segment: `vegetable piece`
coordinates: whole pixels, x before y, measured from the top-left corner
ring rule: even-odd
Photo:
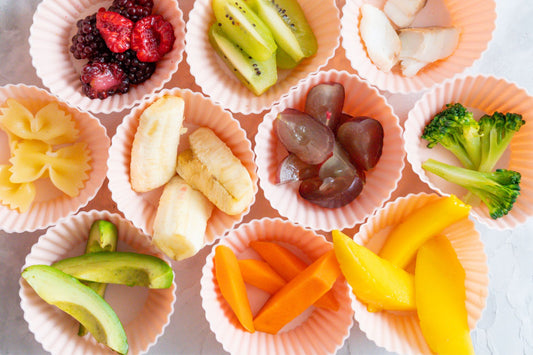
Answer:
[[[223,297],[227,302],[241,324],[245,330],[253,333],[255,331],[252,313],[246,291],[245,285],[239,267],[238,261],[234,253],[229,247],[222,245],[218,245],[215,250],[214,262],[216,279]]]
[[[392,229],[378,255],[384,259],[388,260],[395,265],[401,268],[405,268],[409,263],[421,245],[425,243],[428,239],[436,235],[448,226],[468,216],[471,206],[465,204],[454,195],[439,198],[413,211],[409,214],[398,224]]]
[[[417,308],[422,333],[432,351],[439,354],[474,354],[468,323],[468,316],[465,303],[466,296],[465,285],[465,272],[449,240],[443,236],[437,236],[424,244],[417,253],[415,275],[416,288],[415,293]]]
[[[306,268],[307,264],[287,249],[282,246],[272,242],[254,241],[249,244],[286,282],[290,281]],[[333,293],[328,291],[324,296],[318,299],[314,304],[315,307],[330,309],[336,311],[338,310],[340,306]]]
[[[445,109],[436,115],[425,127],[421,137],[428,141],[427,147],[431,148],[438,144],[440,144],[451,152],[457,157],[464,167],[471,169],[475,169],[479,164],[481,158],[479,124],[473,117],[472,113],[459,103],[447,104]]]
[[[53,267],[46,265],[33,265],[24,269],[21,275],[42,299],[48,303],[57,307],[70,315],[85,326],[98,342],[102,343],[121,354],[126,354],[128,350],[127,338],[123,327],[118,317],[111,307],[102,297],[73,277]]]
[[[81,280],[105,283],[123,284],[130,286],[140,286],[152,288],[167,288],[171,286],[174,275],[172,268],[163,260],[155,256],[130,252],[96,252],[63,259],[53,264],[54,267]]]
[[[449,165],[432,159],[428,159],[422,164],[422,168],[448,181],[456,184],[468,189],[471,193],[479,198],[488,208],[491,218],[496,219],[505,215],[512,209],[513,205],[520,193],[520,186],[521,174],[515,171],[503,169],[498,169],[494,172],[481,172]]]
[[[384,309],[388,310],[405,311],[415,310],[415,283],[412,275],[388,261],[379,257],[368,249],[355,243],[350,237],[337,230],[332,230],[332,236],[335,253],[343,274],[353,290],[358,299],[367,304],[368,312],[376,312]]]
[[[265,261],[254,259],[244,259],[242,260],[238,260],[239,266],[244,282],[271,294],[273,294],[286,284],[285,280],[267,263]]]
[[[105,220],[96,220],[91,225],[87,242],[85,253],[90,253],[108,251],[116,251],[118,236],[117,228],[113,223]],[[103,298],[104,296],[107,285],[108,284],[95,282],[83,282]],[[79,337],[87,334],[87,330],[81,323],[78,332]]]
[[[257,330],[272,334],[276,334],[280,329],[304,311],[330,289],[341,274],[333,249],[325,253],[300,273],[277,292],[270,297],[258,313],[254,320],[254,325]]]
[[[495,112],[492,116],[486,115],[480,118],[479,122],[481,139],[481,156],[478,171],[487,172],[492,171],[494,167],[505,151],[515,133],[520,129],[525,122],[520,114]]]

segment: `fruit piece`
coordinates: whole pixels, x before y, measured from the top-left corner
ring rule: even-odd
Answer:
[[[105,220],[96,220],[91,225],[87,242],[85,253],[89,253],[107,251],[116,251],[118,236],[117,227],[112,223]],[[86,285],[103,298],[104,296],[107,284],[94,282],[85,282]],[[79,337],[87,334],[87,330],[81,323],[78,332]]]
[[[382,71],[389,72],[398,60],[401,48],[401,43],[399,37],[386,16],[381,10],[369,4],[362,4],[361,9],[362,16],[361,18],[360,29],[361,37],[366,47],[368,56],[375,65]]]
[[[297,181],[302,181],[302,180],[318,176],[318,173],[320,169],[320,165],[315,165],[307,164],[303,162],[294,154],[290,153],[281,163],[278,167],[276,175],[276,184],[280,184]]]
[[[229,247],[222,245],[218,245],[215,249],[214,261],[215,271],[215,276],[222,295],[233,311],[243,328],[248,331],[253,333],[255,331],[253,322],[253,318],[246,291],[246,288],[240,271],[238,262],[234,253]]]
[[[48,303],[57,307],[73,317],[87,328],[97,341],[106,345],[121,354],[126,354],[128,351],[128,345],[126,335],[122,325],[118,317],[106,301],[92,290],[73,277],[68,275],[53,267],[45,265],[33,265],[24,269],[21,275],[42,299]]]
[[[411,212],[403,218],[401,222],[394,226],[390,232],[385,243],[379,253],[379,256],[389,261],[398,267],[403,268],[407,266],[419,248],[423,244],[430,238],[438,234],[446,227],[468,216],[471,206],[465,204],[453,195],[438,198]]]
[[[233,73],[238,77],[240,81],[256,95],[260,95],[277,82],[277,77],[276,60],[274,55],[263,61],[259,61],[248,55],[237,45],[228,39],[217,24],[213,24],[210,28],[209,33],[209,40],[216,52],[223,60]]]
[[[150,15],[152,11],[154,5],[153,0],[114,0],[112,4],[108,10],[116,12],[129,19],[135,22],[141,19]]]
[[[342,272],[359,300],[367,305],[368,312],[376,312],[382,310],[409,311],[415,310],[415,284],[413,275],[381,258],[366,248],[357,244],[345,234],[337,230],[333,230],[332,235],[334,250]]]
[[[172,269],[166,262],[159,258],[151,255],[128,252],[114,252],[105,251],[101,252],[96,252],[63,259],[51,265],[60,270],[81,280],[104,283],[122,284],[129,286],[140,286],[157,289],[162,288],[169,288],[172,283],[174,275]]]
[[[345,93],[343,85],[339,83],[329,82],[319,84],[311,88],[307,94],[305,105],[305,112],[325,125],[335,132],[342,112],[345,97]]]
[[[131,46],[132,50],[136,51],[138,59],[143,62],[156,62],[161,59],[164,55],[172,50],[175,40],[174,29],[171,23],[166,21],[161,15],[150,15],[136,22],[133,29],[131,40]]]
[[[290,281],[306,268],[308,265],[287,249],[282,246],[272,242],[254,241],[249,244],[274,270],[278,274],[286,281]],[[330,309],[335,311],[339,309],[339,304],[332,292],[328,292],[314,302],[314,306],[322,308]]]
[[[440,354],[474,354],[468,323],[468,315],[465,302],[466,298],[465,283],[465,272],[457,257],[456,253],[448,239],[441,235],[431,239],[421,246],[417,253],[415,275],[416,288],[415,292],[418,316],[420,320],[420,326],[425,339],[433,352]]]
[[[352,175],[357,174],[356,169],[350,162],[350,158],[346,152],[336,140],[334,144],[333,154],[324,162],[320,166],[318,177],[323,180],[330,178],[334,178],[340,176]],[[359,175],[364,183],[364,172]]]
[[[193,187],[201,191],[217,208],[230,215],[240,214],[250,205],[254,197],[254,189],[252,180],[248,171],[238,158],[234,156],[230,148],[210,129],[206,127],[197,128],[189,137],[190,149],[179,154],[177,170],[178,174]]]
[[[87,59],[91,60],[97,57],[110,57],[111,53],[96,26],[96,14],[91,15],[79,20],[76,25],[77,27],[77,33],[72,38],[72,42],[69,50],[76,59]]]
[[[153,237],[152,242],[168,256],[175,260],[181,260],[194,255],[204,246],[204,238],[207,222],[212,213],[213,205],[202,193],[194,189],[178,176],[174,176],[165,186],[158,205],[153,227]]]
[[[304,311],[328,291],[331,289],[337,278],[341,275],[341,271],[333,250],[331,250],[325,253],[286,284],[277,292],[269,298],[254,319],[254,329],[272,334],[276,334],[280,329]]]
[[[409,26],[413,22],[415,18],[417,13],[426,5],[427,0],[387,0],[384,6],[383,10],[390,20],[400,28]]]
[[[269,264],[261,260],[251,259],[244,259],[242,260],[238,260],[239,266],[244,282],[271,294],[276,292],[286,284],[285,280],[277,273],[274,270]]]
[[[245,1],[241,0],[212,0],[212,7],[218,25],[230,40],[241,48],[248,54],[256,60],[263,61],[270,59],[275,53],[277,46],[270,30],[258,16],[249,7]]]
[[[313,178],[302,181],[299,188],[299,193],[301,197],[310,202],[321,207],[330,208],[336,208],[344,206],[350,203],[361,193],[364,183],[364,175],[357,170],[355,173],[333,177],[328,177],[324,179],[318,178]]]
[[[373,168],[379,160],[382,154],[383,140],[384,135],[383,128],[380,122],[370,117],[358,116],[349,121],[345,122],[338,127],[337,134],[338,141],[350,156],[350,161],[359,169],[367,171]]]
[[[133,190],[139,192],[149,191],[165,184],[175,175],[178,145],[180,138],[180,131],[184,118],[184,100],[180,97],[167,95],[158,99],[144,110],[139,119],[139,125],[135,134],[132,146],[130,168],[130,177]]]
[[[282,69],[291,69],[297,66],[300,62],[301,61],[294,61],[279,45],[276,51],[276,64],[277,68]]]
[[[150,78],[155,71],[156,63],[150,62],[143,62],[138,59],[136,53],[130,49],[125,52],[121,53],[114,53],[109,61],[119,64],[127,76],[129,80],[130,84],[136,85],[142,83]]]
[[[0,202],[5,205],[6,205],[11,209],[17,209],[20,213],[24,213],[29,210],[30,207],[36,196],[36,190],[35,186],[32,182],[26,183],[14,183],[10,182],[11,172],[9,171],[10,165],[0,165]]]
[[[117,63],[88,62],[82,69],[80,79],[82,83],[82,88],[85,95],[91,99],[104,99],[111,95],[118,93],[124,93],[128,92],[130,83],[124,72]]]
[[[132,21],[117,13],[111,11],[107,11],[103,8],[100,8],[96,16],[96,26],[109,49],[115,53],[121,53],[129,49],[131,45],[131,40],[134,23]]]
[[[317,41],[310,26],[307,21],[298,1],[294,0],[254,0],[254,9],[259,17],[267,26],[270,30],[277,45],[293,59],[293,61],[298,62],[303,58],[311,56],[315,54],[318,46]]]
[[[297,155],[299,159],[308,164],[318,164],[323,162],[332,155],[335,138],[333,132],[327,127],[307,114],[295,109],[287,108],[278,115],[274,122],[274,129],[279,139],[288,151]]]

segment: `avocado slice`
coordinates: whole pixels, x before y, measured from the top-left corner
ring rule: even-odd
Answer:
[[[140,286],[152,288],[167,288],[171,286],[174,275],[172,268],[163,260],[155,256],[130,252],[96,252],[82,255],[61,260],[53,264],[52,266],[64,272],[81,280],[105,283],[122,284],[130,286]]]
[[[87,328],[97,341],[106,345],[120,354],[126,354],[128,350],[127,338],[123,327],[118,317],[111,307],[102,297],[73,277],[53,267],[46,265],[32,265],[23,270],[22,276],[43,300],[52,305],[56,306],[73,317]]]

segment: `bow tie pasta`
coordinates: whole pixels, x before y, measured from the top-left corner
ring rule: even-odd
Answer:
[[[34,185],[32,182],[28,183],[14,183],[10,182],[11,172],[9,171],[10,165],[0,165],[0,202],[12,209],[17,209],[21,214],[28,210],[36,195],[36,190]]]

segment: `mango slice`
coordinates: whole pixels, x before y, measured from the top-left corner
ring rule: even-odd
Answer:
[[[448,239],[443,236],[437,236],[426,242],[418,251],[416,260],[415,277],[416,289],[415,294],[416,304],[422,332],[431,350],[439,354],[474,354],[467,317],[465,287],[465,272],[457,257],[456,253]]]
[[[335,253],[343,273],[358,299],[367,305],[368,311],[373,312],[383,310],[408,311],[415,310],[415,296],[414,277],[406,271],[379,257],[368,249],[355,243],[350,237],[337,230],[333,230],[332,234]]]

